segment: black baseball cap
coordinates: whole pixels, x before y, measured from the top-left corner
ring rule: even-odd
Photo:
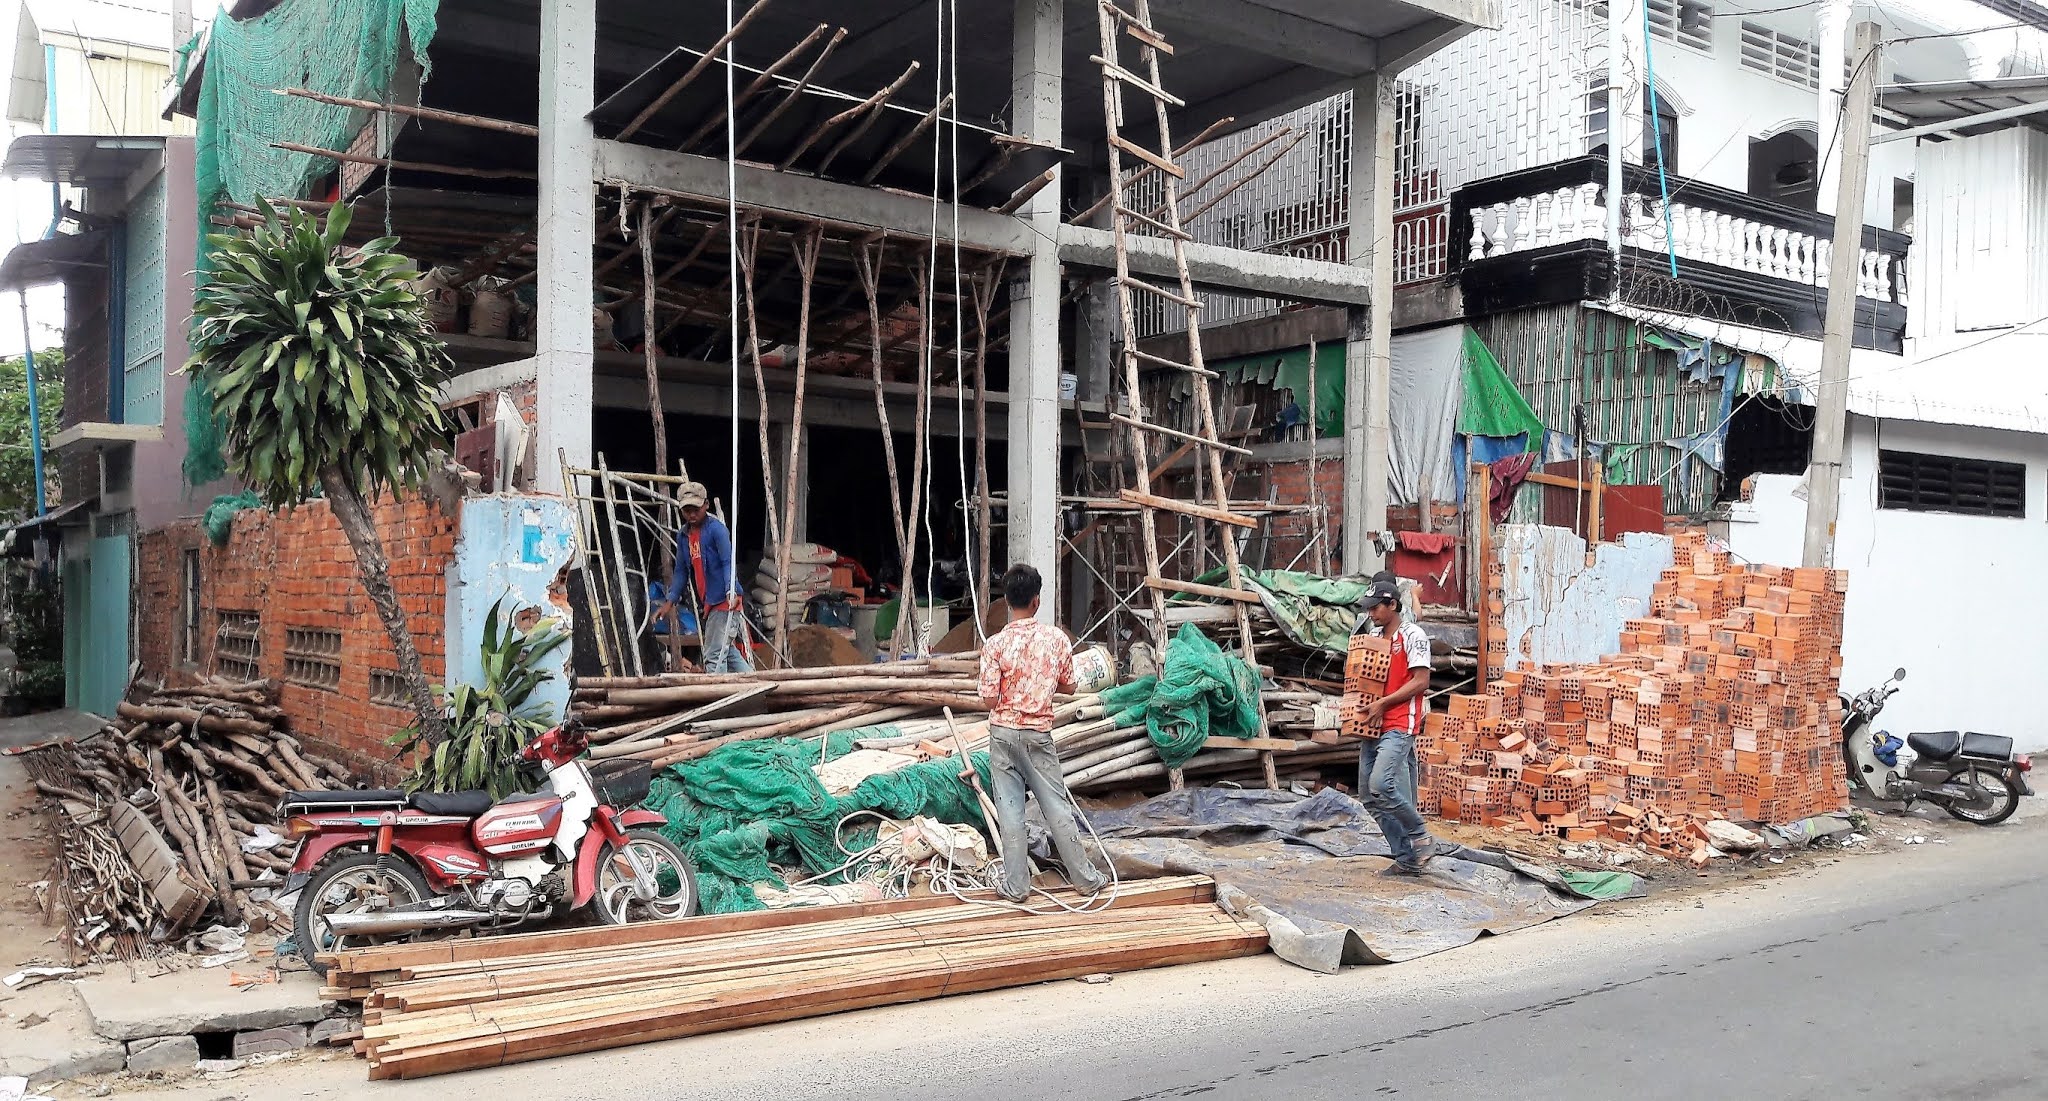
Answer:
[[[1375,580],[1369,586],[1362,605],[1369,609],[1385,603],[1399,603],[1401,598],[1399,588],[1391,581]]]

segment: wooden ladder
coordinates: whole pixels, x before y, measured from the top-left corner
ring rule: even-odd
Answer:
[[[1193,239],[1181,223],[1179,190],[1186,173],[1175,162],[1168,110],[1186,105],[1161,85],[1159,58],[1173,53],[1173,46],[1152,25],[1149,0],[1132,0],[1129,9],[1112,0],[1097,0],[1101,53],[1091,58],[1103,73],[1111,219],[1115,249],[1115,278],[1121,325],[1123,379],[1129,413],[1113,416],[1130,431],[1137,487],[1120,491],[1119,497],[1138,506],[1139,534],[1152,613],[1153,642],[1162,659],[1168,639],[1166,608],[1168,593],[1178,593],[1223,600],[1233,607],[1241,657],[1257,669],[1250,609],[1258,603],[1258,595],[1242,588],[1234,527],[1257,529],[1259,521],[1232,511],[1222,460],[1224,453],[1247,454],[1247,449],[1223,442],[1218,433],[1209,383],[1216,375],[1204,365],[1200,334],[1200,305],[1190,277],[1184,246]],[[1157,515],[1167,511],[1217,524],[1226,584],[1217,587],[1162,575]],[[1192,445],[1196,462],[1206,465],[1208,502],[1182,500],[1153,493],[1153,435]],[[1179,371],[1192,376],[1196,430],[1189,432],[1148,421],[1143,401],[1141,379],[1146,369]],[[1148,353],[1139,349],[1136,320],[1139,296],[1184,311],[1187,350],[1185,361]],[[1178,281],[1172,286],[1134,276],[1130,269],[1129,238],[1136,233],[1169,241]],[[1126,88],[1152,105],[1158,149],[1127,139],[1121,133]],[[1141,178],[1158,175],[1163,199],[1155,209],[1139,210],[1123,167],[1126,154],[1143,165]],[[1279,787],[1271,750],[1260,751],[1268,787]],[[1126,67],[1121,54],[1126,36],[1135,45],[1138,68]],[[1184,786],[1180,769],[1168,773],[1172,789]],[[1263,704],[1259,703],[1259,738],[1266,734]]]

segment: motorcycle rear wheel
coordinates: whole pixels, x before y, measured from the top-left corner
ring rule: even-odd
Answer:
[[[2005,776],[1985,768],[1973,766],[1960,780],[1972,780],[1989,792],[1989,805],[1981,810],[1973,806],[1968,808],[1952,803],[1943,808],[1954,818],[1984,826],[1997,825],[2012,816],[2019,805],[2020,793]]]
[[[699,902],[694,866],[680,847],[653,829],[626,830],[624,846],[607,845],[599,858],[595,894],[590,905],[600,923],[610,925],[672,919],[696,915]],[[652,899],[640,899],[636,893],[633,867],[627,856],[629,852],[653,869],[658,894]]]
[[[368,893],[382,892],[394,907],[426,902],[433,894],[424,876],[404,858],[357,851],[335,856],[314,872],[301,891],[294,910],[294,934],[301,956],[318,976],[325,978],[327,968],[317,961],[319,954],[374,943],[371,938],[333,937],[322,920],[329,914],[365,912]]]

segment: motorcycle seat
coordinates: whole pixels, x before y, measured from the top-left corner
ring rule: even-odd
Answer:
[[[1932,760],[1946,760],[1954,757],[1961,750],[1964,740],[1963,733],[1956,731],[1916,732],[1908,734],[1907,745],[1920,757]]]
[[[492,807],[495,801],[488,791],[477,790],[447,793],[419,792],[412,795],[407,805],[425,814],[465,817],[476,817]]]
[[[2013,759],[2014,742],[2010,737],[1977,733],[1964,733],[1959,754],[1964,757],[2004,762]]]
[[[369,790],[344,790],[290,791],[283,801],[288,805],[319,806],[324,805],[347,806],[371,806],[383,804],[398,806],[405,804],[406,795],[403,791],[392,789],[373,789]]]

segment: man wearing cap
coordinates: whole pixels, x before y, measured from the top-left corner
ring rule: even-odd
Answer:
[[[1392,642],[1387,695],[1367,706],[1368,721],[1379,730],[1377,736],[1366,738],[1361,745],[1359,785],[1362,800],[1372,813],[1388,843],[1394,862],[1388,874],[1417,875],[1437,853],[1437,844],[1428,832],[1417,807],[1415,740],[1427,711],[1426,694],[1430,678],[1430,642],[1420,627],[1402,617],[1400,590],[1391,580],[1376,578],[1368,587],[1364,615],[1357,629]]]
[[[659,618],[672,614],[676,595],[684,590],[686,576],[702,612],[699,624],[701,644],[700,666],[705,673],[745,672],[752,671],[736,642],[742,619],[742,600],[736,583],[731,537],[725,524],[707,511],[708,493],[702,482],[686,482],[676,495],[685,526],[677,534],[673,570],[667,592],[671,597],[656,610]]]

